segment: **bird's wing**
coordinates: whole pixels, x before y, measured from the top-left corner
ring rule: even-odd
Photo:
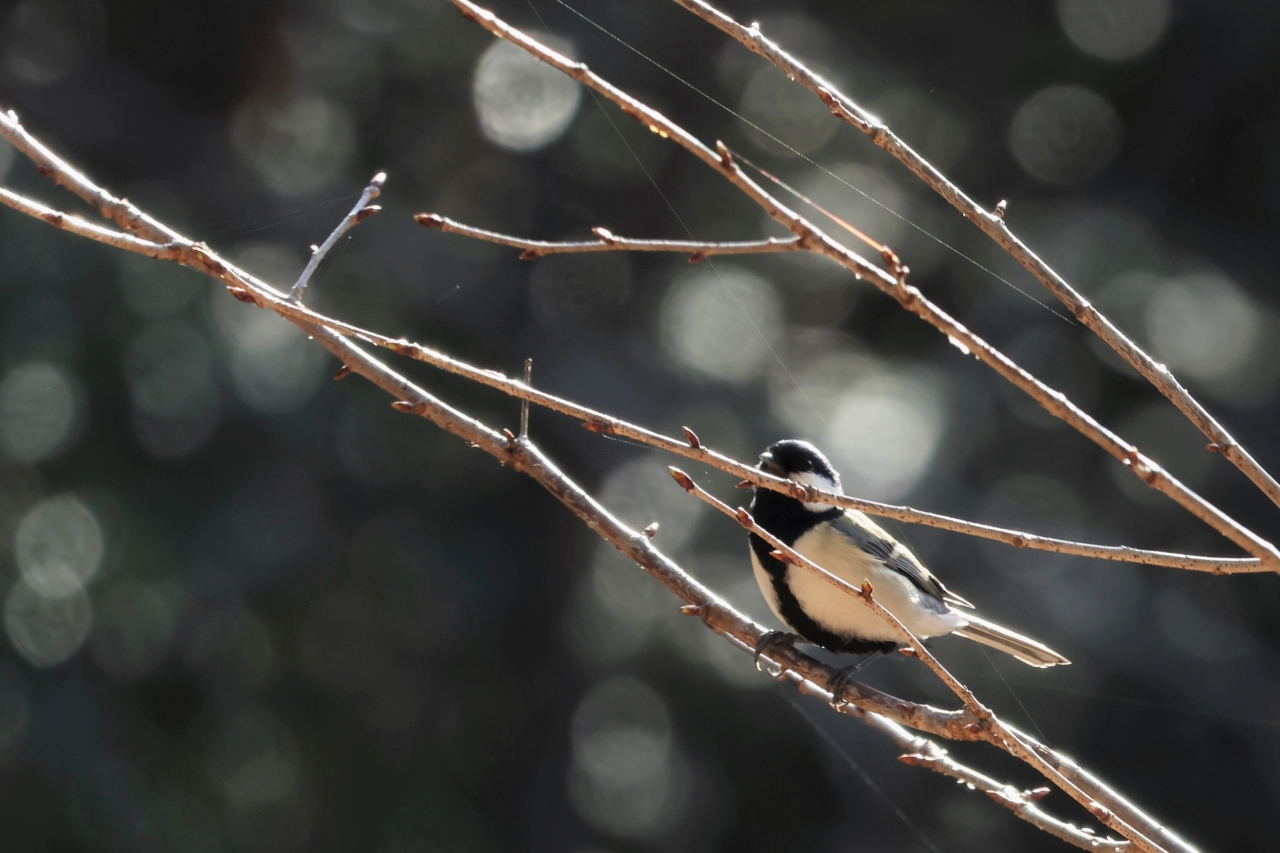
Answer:
[[[923,592],[947,604],[973,609],[974,605],[946,588],[939,579],[923,566],[911,551],[896,541],[884,531],[860,513],[849,511],[832,521],[833,529],[853,541],[856,546],[889,568],[902,574]]]

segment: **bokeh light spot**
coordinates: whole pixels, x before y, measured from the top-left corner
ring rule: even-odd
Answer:
[[[245,154],[267,186],[280,195],[295,196],[311,194],[330,186],[341,176],[355,151],[356,135],[352,119],[340,104],[317,95],[296,95],[285,99],[258,98],[248,101],[237,110],[232,120],[232,137],[239,150]]]
[[[699,271],[680,278],[672,287],[663,304],[660,322],[663,348],[675,361],[697,375],[732,382],[742,382],[757,377],[768,365],[774,344],[782,331],[783,307],[772,285],[756,275],[729,267],[719,267]]]
[[[811,154],[823,146],[837,131],[839,122],[819,99],[807,94],[794,82],[771,65],[763,64],[753,72],[741,97],[739,109],[746,118],[771,132],[802,154]],[[752,130],[748,137],[763,150],[775,155],[796,156],[761,134]]]
[[[905,494],[918,483],[927,471],[946,426],[946,410],[941,398],[941,389],[926,377],[898,372],[877,372],[858,380],[841,395],[828,425],[825,448],[850,485],[858,486],[858,493],[884,500],[895,499]]]
[[[1032,95],[1018,109],[1011,124],[1010,145],[1016,160],[1028,174],[1044,182],[1057,185],[1077,184],[1094,177],[1109,165],[1119,151],[1123,135],[1123,123],[1113,107],[1101,96],[1086,88],[1074,85],[1060,85],[1044,89]]]
[[[299,329],[276,315],[226,297],[225,293],[215,293],[209,302],[217,327],[231,348],[230,358],[232,378],[238,396],[249,407],[265,414],[280,414],[295,411],[309,401],[324,380],[327,354]],[[301,271],[301,265],[290,252],[274,244],[257,244],[236,253],[236,260],[267,281],[291,283]]]
[[[631,678],[619,678],[600,683],[583,698],[574,714],[571,731],[573,762],[569,779],[570,800],[583,819],[600,830],[619,837],[643,839],[658,836],[676,821],[687,802],[677,777],[670,716],[661,697],[641,681]]]
[[[92,608],[87,594],[78,587],[68,594],[53,598],[34,588],[24,578],[14,585],[5,602],[4,619],[6,632],[14,647],[22,657],[37,667],[49,667],[64,662],[77,651],[88,635],[92,620]]]
[[[24,580],[33,591],[50,598],[71,595],[79,591],[98,571],[104,552],[104,537],[96,516],[80,501],[69,494],[42,501],[30,510],[19,525],[15,539],[15,558]]]
[[[73,379],[64,369],[48,363],[35,363],[21,366],[9,372],[0,384],[0,446],[9,458],[22,463],[38,462],[56,455],[66,448],[77,421],[77,396]]]
[[[577,111],[581,97],[581,86],[570,77],[537,59],[519,47],[500,39],[484,51],[476,67],[472,85],[473,100],[482,132],[488,140],[505,149],[521,152],[537,150],[557,139],[569,126]],[[534,37],[567,56],[572,56],[572,47],[562,39],[535,33]]]
[[[1246,366],[1257,345],[1261,328],[1260,315],[1246,295],[1230,280],[1218,275],[1190,275],[1173,280],[1156,290],[1146,312],[1146,330],[1158,357],[1173,369],[1207,383],[1223,380]]]
[[[1058,18],[1067,36],[1076,47],[1085,53],[1104,60],[1119,61],[1135,58],[1150,50],[1162,37],[1169,23],[1170,13],[1170,0],[1057,0]]]

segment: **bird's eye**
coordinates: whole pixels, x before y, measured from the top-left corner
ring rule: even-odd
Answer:
[[[813,466],[812,460],[805,460],[802,465],[802,471],[808,472],[812,470]]]

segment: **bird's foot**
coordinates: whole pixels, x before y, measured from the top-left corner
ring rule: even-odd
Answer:
[[[869,663],[884,652],[874,651],[866,654],[852,664],[839,670],[831,681],[830,686],[832,697],[830,703],[832,708],[839,711],[847,704],[843,698],[844,691],[856,675]]]
[[[795,643],[804,641],[799,635],[793,633],[781,631],[769,631],[764,634],[757,643],[754,651],[753,660],[757,670],[761,670],[760,658],[772,648],[779,646],[794,648]]]

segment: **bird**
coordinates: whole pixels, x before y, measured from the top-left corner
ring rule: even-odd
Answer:
[[[914,554],[863,513],[818,501],[808,502],[757,485],[749,510],[757,525],[809,560],[858,589],[870,582],[875,599],[901,621],[917,639],[956,634],[1003,652],[1035,668],[1069,664],[1069,660],[1041,643],[973,614],[973,604],[951,591],[919,561]],[[862,655],[862,660],[841,673],[847,676],[872,659],[902,646],[902,637],[868,606],[806,569],[772,557],[775,548],[755,532],[749,534],[752,568],[762,593],[774,614],[794,633],[770,632],[756,648],[756,659],[771,644],[803,641],[834,652]],[[809,442],[791,439],[775,442],[759,455],[759,471],[829,492],[842,494],[841,478],[821,451]]]

